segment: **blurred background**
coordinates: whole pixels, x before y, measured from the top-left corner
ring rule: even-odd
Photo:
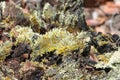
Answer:
[[[109,33],[113,34],[117,34],[120,35],[120,0],[85,0],[84,9],[85,7],[85,13],[86,21],[89,26],[92,26],[93,30],[94,28],[96,32],[101,32],[105,34]]]

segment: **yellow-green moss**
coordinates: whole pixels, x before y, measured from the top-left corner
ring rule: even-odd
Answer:
[[[40,35],[36,33],[34,33],[30,27],[21,27],[17,26],[13,29],[12,29],[10,33],[11,37],[15,37],[16,39],[15,45],[16,44],[21,43],[26,42],[24,43],[29,43],[32,48],[32,52],[31,57],[34,57],[40,55],[42,56],[42,54],[53,51],[55,51],[56,54],[61,54],[65,55],[69,52],[73,50],[75,50],[79,48],[81,49],[81,52],[83,50],[85,45],[86,45],[86,42],[88,42],[86,38],[84,39],[83,40],[83,36],[87,36],[86,33],[82,32],[77,34],[78,35],[75,35],[69,32],[64,29],[60,28],[55,28],[43,35],[42,34]],[[37,37],[38,38],[33,41],[33,36],[36,35]],[[82,37],[80,37],[81,35]],[[88,36],[87,38],[89,38]]]
[[[0,44],[0,62],[4,61],[4,60],[10,53],[12,46],[12,42],[8,41],[7,41],[4,43]]]
[[[31,28],[29,27],[25,27],[17,26],[11,30],[10,35],[11,37],[15,37],[16,39],[15,45],[16,44],[25,42],[26,43],[30,43],[32,46],[32,37],[35,35],[40,35],[38,34],[33,32]]]
[[[80,42],[79,39],[74,35],[70,33],[64,29],[54,28],[54,29],[48,32],[44,35],[40,35],[40,37],[36,40],[33,49],[34,47],[33,51],[32,56],[35,55],[41,55],[47,52],[54,51],[54,49],[56,53],[59,54],[65,54],[70,51],[74,50],[78,48],[82,45],[83,45],[81,40]]]

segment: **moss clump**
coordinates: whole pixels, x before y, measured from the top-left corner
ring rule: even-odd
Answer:
[[[18,45],[16,44],[20,43],[24,43],[22,42],[28,43],[32,45],[33,42],[31,41],[33,41],[32,38],[34,35],[40,35],[38,33],[34,33],[30,27],[25,27],[17,26],[10,31],[10,36],[16,39],[16,42],[14,44]]]
[[[77,34],[78,35],[75,35],[71,33],[70,33],[64,29],[60,28],[55,28],[52,30],[43,35],[40,35],[36,33],[34,33],[30,27],[21,27],[17,26],[13,29],[12,29],[10,33],[11,37],[14,37],[16,40],[14,44],[17,45],[19,43],[25,42],[26,43],[30,44],[31,48],[32,46],[32,51],[33,51],[31,55],[33,56],[31,57],[34,57],[40,55],[42,56],[42,54],[53,51],[55,51],[56,54],[64,54],[64,55],[68,52],[75,50],[79,48],[81,49],[81,52],[84,48],[84,47],[88,41],[85,41],[87,40],[82,38],[84,37],[79,37],[83,35],[85,36],[87,33],[82,32]],[[82,39],[84,40],[81,40]]]
[[[54,29],[48,32],[44,35],[40,35],[36,41],[35,42],[34,47],[33,45],[33,50],[32,57],[35,56],[33,57],[40,55],[41,55],[47,52],[55,51],[55,53],[60,54],[65,54],[70,51],[80,48],[83,48],[84,45],[82,41],[78,41],[80,40],[74,35],[70,33],[64,29],[54,28]]]
[[[9,55],[13,44],[11,43],[13,42],[7,41],[1,44],[0,45],[0,62],[3,62],[8,55]]]

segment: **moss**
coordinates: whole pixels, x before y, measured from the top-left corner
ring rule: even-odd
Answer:
[[[84,45],[82,41],[78,41],[80,40],[74,35],[70,33],[64,29],[62,29],[56,28],[48,32],[44,35],[40,35],[40,36],[35,42],[33,49],[32,58],[34,54],[34,57],[40,55],[45,54],[43,53],[54,51],[55,49],[55,53],[60,54],[65,54],[70,51],[75,50],[79,48],[83,48]]]
[[[32,58],[34,54],[34,56],[36,56],[41,55],[47,52],[55,51],[56,54],[66,54],[66,53],[79,48],[80,48],[82,52],[82,50],[86,44],[86,41],[82,40],[83,41],[79,41],[83,38],[79,37],[77,37],[80,36],[78,33],[78,35],[78,36],[70,33],[64,29],[60,28],[55,28],[52,30],[43,35],[40,35],[36,33],[34,33],[30,27],[24,27],[16,26],[15,28],[11,30],[10,35],[10,36],[15,38],[16,40],[14,44],[16,45],[23,42],[26,43],[30,44],[30,45],[32,48],[33,53],[32,54]],[[82,35],[83,32],[81,32],[81,35]],[[33,38],[36,36],[36,39]]]
[[[14,42],[12,42],[8,41],[4,43],[0,44],[0,62],[3,62],[8,55],[10,54],[10,60],[15,58],[20,59],[20,69],[18,70],[20,74],[21,79],[29,79],[29,77],[40,75],[38,74],[31,75],[31,69],[33,69],[33,74],[36,69],[35,73],[40,73],[44,74],[41,70],[42,69],[37,69],[37,67],[43,67],[42,71],[43,70],[46,70],[45,73],[45,79],[49,77],[53,80],[72,80],[85,79],[90,80],[101,79],[105,76],[107,76],[103,74],[106,74],[104,70],[100,71],[94,70],[95,67],[104,69],[105,68],[112,68],[113,72],[114,73],[110,72],[107,77],[108,80],[113,78],[113,80],[115,79],[114,75],[119,72],[120,72],[119,68],[120,58],[119,51],[103,54],[99,55],[101,54],[95,55],[97,56],[99,60],[96,66],[94,62],[90,61],[88,57],[92,54],[90,54],[90,47],[94,46],[97,50],[99,49],[100,51],[106,49],[106,47],[110,47],[108,50],[109,52],[112,48],[111,47],[112,46],[111,42],[113,42],[106,36],[101,34],[97,35],[95,34],[93,35],[89,33],[95,32],[91,30],[87,32],[81,31],[87,29],[84,21],[84,15],[83,11],[82,6],[84,0],[52,0],[40,0],[42,5],[41,6],[39,11],[37,10],[39,9],[35,7],[36,10],[33,10],[30,8],[29,12],[25,13],[23,9],[19,6],[17,6],[13,4],[6,5],[6,3],[0,3],[4,6],[1,8],[3,12],[7,14],[3,15],[4,19],[0,23],[0,27],[7,28],[11,29],[10,30],[10,39]],[[9,74],[3,79],[8,79],[15,80],[8,76],[17,74],[18,73],[13,74],[15,73],[10,74],[10,70],[5,72],[9,72]],[[2,73],[1,66],[0,68],[0,77],[2,77],[7,74],[6,73]],[[23,58],[28,59],[26,62],[21,62],[22,57]],[[28,47],[27,49],[26,47],[27,45],[30,45],[30,52]],[[11,61],[8,60],[8,65],[9,67]],[[21,48],[15,52],[13,51],[17,49],[17,48]],[[87,66],[90,71],[86,70]],[[20,47],[18,47],[22,45],[25,47]],[[19,55],[20,53],[20,57],[19,57],[15,55]],[[42,31],[45,33],[41,34],[41,32]],[[110,77],[110,74],[112,74],[112,77]],[[31,51],[31,47],[32,49],[32,54]],[[9,7],[11,8],[9,11]],[[11,49],[12,47],[12,51],[11,53]],[[22,49],[26,49],[25,51]],[[28,57],[27,55],[26,53],[28,53]],[[51,27],[52,25],[52,28],[48,28]],[[24,43],[25,45],[21,44]],[[111,44],[111,46],[110,45],[106,44]],[[37,78],[32,77],[35,79]],[[28,49],[29,52],[27,52]],[[13,64],[10,65],[13,66]],[[104,52],[107,50],[103,51]],[[85,55],[88,54],[90,55]],[[40,78],[39,76],[37,77]]]
[[[96,64],[96,68],[109,68],[116,69],[117,68],[115,64],[120,64],[120,53],[119,55],[120,49],[117,49],[119,50],[114,52],[108,53],[107,53],[104,55],[102,55],[102,57],[100,57],[100,55],[97,57],[101,58],[103,58],[103,59],[102,59]],[[103,57],[106,57],[104,58]]]
[[[52,19],[53,19],[53,18],[55,15],[55,11],[52,6],[48,3],[47,2],[43,8],[43,12],[42,17],[47,20]]]
[[[35,10],[31,12],[27,17],[28,17],[30,21],[30,25],[34,32],[36,32],[40,33],[41,28],[44,28],[44,21],[40,18],[41,16],[40,11]]]
[[[34,33],[32,29],[29,27],[25,27],[17,26],[10,31],[10,36],[15,38],[16,40],[17,41],[13,44],[17,45],[19,43],[24,43],[22,42],[28,43],[32,45],[33,42],[31,41],[33,41],[32,38],[34,35],[40,35],[38,33]]]
[[[87,46],[90,40],[90,36],[89,33],[85,32],[78,32],[77,34],[73,34],[69,32],[64,29],[60,28],[55,28],[51,30],[45,34],[44,35],[33,32],[31,28],[29,27],[24,27],[16,26],[16,27],[12,29],[10,33],[11,37],[14,37],[16,40],[14,44],[16,45],[20,43],[25,43],[30,44],[30,45],[32,48],[32,52],[31,57],[34,58],[38,56],[38,55],[42,56],[43,54],[48,52],[55,51],[56,54],[60,54],[64,55],[68,54],[68,52],[75,50],[79,48],[81,53],[82,53],[85,47],[86,46]]]
[[[0,62],[3,62],[8,55],[10,55],[10,53],[13,43],[9,41],[5,41],[7,42],[0,44]]]

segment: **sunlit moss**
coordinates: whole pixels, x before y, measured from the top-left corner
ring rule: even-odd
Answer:
[[[10,36],[15,38],[16,40],[15,44],[22,43],[23,43],[23,42],[32,44],[32,37],[35,35],[39,35],[36,33],[34,33],[30,27],[25,27],[17,26],[11,30],[10,35]]]
[[[24,42],[30,44],[30,45],[32,48],[32,53],[31,55],[32,57],[40,55],[42,56],[43,54],[48,52],[55,51],[56,54],[61,54],[66,55],[68,51],[69,52],[75,50],[79,48],[80,48],[81,53],[87,44],[87,41],[88,43],[90,39],[88,34],[84,32],[79,33],[76,35],[73,34],[69,32],[64,29],[60,28],[55,28],[43,35],[40,35],[36,33],[34,33],[30,27],[23,27],[17,26],[13,29],[12,29],[10,33],[11,37],[17,38],[16,39],[16,40],[14,44],[16,44]],[[37,38],[34,40],[35,35]]]
[[[80,40],[74,35],[70,33],[64,29],[59,28],[61,29],[56,28],[50,31],[44,35],[40,35],[40,37],[36,40],[34,45],[33,50],[32,56],[35,55],[35,56],[44,54],[44,53],[48,52],[55,51],[55,53],[60,54],[65,54],[70,51],[80,48],[81,48],[85,45],[81,43],[83,43],[82,41],[78,41]],[[80,47],[81,45],[82,47]]]

